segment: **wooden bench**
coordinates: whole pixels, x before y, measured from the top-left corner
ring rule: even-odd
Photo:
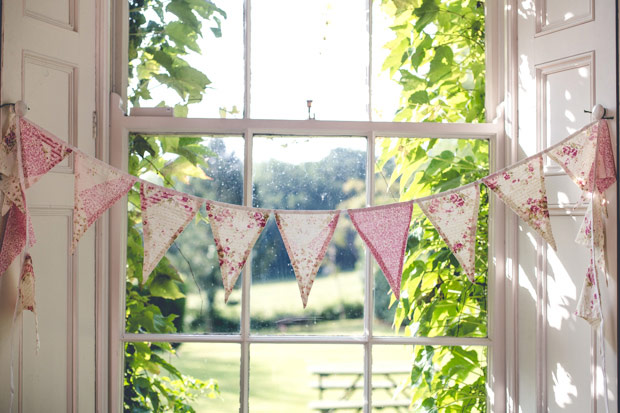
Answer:
[[[352,410],[360,412],[363,410],[364,404],[362,400],[357,401],[351,400],[317,400],[309,403],[308,408],[319,411],[322,413],[330,413],[337,410]],[[372,406],[374,410],[380,410],[388,408],[392,408],[398,411],[406,412],[410,404],[410,402],[406,400],[381,400],[375,401],[373,400]]]

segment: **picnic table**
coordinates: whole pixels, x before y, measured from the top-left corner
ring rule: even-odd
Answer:
[[[311,387],[318,389],[320,399],[309,403],[309,407],[322,413],[329,413],[341,410],[351,410],[361,412],[364,406],[364,400],[349,400],[355,391],[364,387],[364,369],[356,366],[340,366],[332,364],[328,365],[311,366],[308,371],[316,376],[317,380],[311,383]],[[372,388],[385,390],[390,397],[399,386],[402,376],[411,372],[410,367],[388,365],[373,367],[372,374]],[[383,400],[373,400],[373,410],[392,409],[397,412],[406,411],[410,404],[410,396],[405,392],[401,392],[402,397],[397,399]],[[335,400],[324,399],[324,393],[329,390],[342,390],[341,396]]]

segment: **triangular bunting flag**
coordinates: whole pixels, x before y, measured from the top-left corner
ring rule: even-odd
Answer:
[[[303,213],[279,211],[275,213],[276,221],[293,267],[298,284],[304,308],[306,307],[311,288],[337,224],[340,215],[338,211],[322,212],[307,212]]]
[[[593,125],[580,131],[553,150],[547,152],[547,156],[559,164],[579,187],[583,190],[589,190],[588,185],[588,178],[592,169],[596,152],[597,142],[596,125]]]
[[[26,188],[28,188],[38,181],[41,177],[64,159],[72,150],[62,141],[22,117],[20,120],[20,131],[22,150],[22,161]]]
[[[0,192],[4,193],[4,198],[1,213],[3,216],[7,214],[14,204],[20,209],[22,213],[26,213],[24,190],[21,185],[18,154],[18,141],[17,124],[15,115],[11,114],[9,118],[9,126],[0,144],[0,178]]]
[[[403,263],[413,207],[413,201],[361,209],[349,209],[348,213],[357,231],[368,247],[382,270],[397,299],[399,299],[401,283]]]
[[[551,229],[543,171],[543,164],[542,153],[526,161],[508,169],[489,176],[483,179],[484,184],[498,195],[501,200],[543,237],[555,251],[556,246]]]
[[[605,120],[601,119],[594,128],[594,132],[598,138],[598,147],[596,163],[596,188],[601,195],[616,182],[616,174],[615,163],[608,124]],[[592,168],[590,175],[590,182],[594,178],[595,168]]]
[[[8,214],[4,236],[0,250],[0,276],[5,273],[8,268],[19,255],[23,252],[28,239],[29,248],[35,244],[35,238],[30,217],[19,209],[15,204],[10,209]]]
[[[140,190],[144,244],[143,279],[144,282],[157,265],[171,245],[193,218],[202,205],[202,201],[179,192],[148,183],[142,182]]]
[[[36,309],[35,282],[34,271],[30,254],[26,254],[22,268],[19,286],[19,296],[22,310],[27,310],[35,313]]]
[[[238,277],[257,239],[264,228],[269,217],[269,211],[232,206],[226,207],[207,201],[206,208],[213,234],[218,254],[223,283],[225,290],[225,302],[227,302]]]
[[[474,283],[475,275],[475,252],[476,230],[480,198],[479,185],[476,184],[454,192],[417,203],[439,233],[463,268],[470,281]]]
[[[80,238],[95,221],[108,209],[129,191],[137,180],[137,178],[123,172],[103,162],[75,151],[74,213],[72,251],[74,252]]]
[[[600,322],[602,317],[600,309],[601,308],[600,301],[600,292],[598,278],[596,274],[594,254],[590,248],[591,254],[591,258],[578,302],[575,315],[584,319],[592,325],[596,325]]]

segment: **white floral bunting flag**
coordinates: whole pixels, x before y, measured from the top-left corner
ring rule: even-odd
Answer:
[[[138,179],[94,158],[90,157],[79,152],[75,152],[74,208],[72,252],[74,252],[80,238],[99,217],[129,191]]]
[[[332,237],[340,215],[338,211],[320,212],[304,212],[306,213],[277,211],[275,215],[276,222],[283,240],[293,267],[298,284],[304,308],[306,307],[309,295],[317,272],[325,255],[328,245]]]
[[[470,281],[474,283],[475,271],[475,252],[476,230],[480,198],[479,185],[475,184],[455,192],[429,199],[418,203],[421,209],[437,230],[463,268]]]
[[[147,183],[141,182],[140,192],[144,243],[143,280],[147,280],[148,276],[152,272],[174,241],[194,217],[202,204],[200,200],[170,189]]]
[[[72,150],[63,142],[48,132],[40,128],[24,118],[20,118],[20,131],[22,151],[22,162],[26,189],[31,186],[50,170],[64,159]]]
[[[551,229],[543,171],[543,164],[542,153],[510,168],[491,175],[483,179],[484,184],[498,195],[500,199],[531,227],[540,234],[547,243],[556,251],[556,246]]]
[[[596,125],[592,125],[582,130],[566,141],[554,149],[547,152],[547,155],[561,166],[577,185],[583,190],[588,190],[588,178],[592,169],[596,152],[597,142]]]
[[[225,302],[227,302],[238,277],[257,239],[264,228],[269,217],[269,211],[235,206],[224,206],[207,201],[206,206],[207,213],[212,230],[217,250],[223,283],[225,290]]]
[[[382,270],[397,299],[399,299],[401,283],[403,263],[413,206],[413,201],[360,209],[349,209],[348,213],[357,231],[368,247]]]
[[[602,320],[600,296],[599,282],[595,268],[596,262],[595,264],[594,254],[591,249],[591,258],[583,284],[581,293],[577,305],[575,315],[584,319],[592,325],[596,326]]]
[[[31,255],[27,253],[22,267],[19,286],[19,296],[21,304],[21,309],[30,311],[36,313],[35,279]]]
[[[15,115],[11,114],[9,118],[9,125],[0,143],[0,190],[4,195],[3,203],[1,212],[3,216],[7,214],[13,205],[16,205],[22,213],[26,213],[24,190],[21,183],[18,153],[18,138],[17,123]]]

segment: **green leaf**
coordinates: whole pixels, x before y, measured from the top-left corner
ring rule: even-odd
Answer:
[[[185,296],[180,290],[176,282],[169,278],[165,277],[156,276],[149,286],[149,290],[152,296],[165,298],[166,299],[177,299],[185,297]]]
[[[424,90],[420,90],[410,95],[408,99],[409,103],[414,104],[424,104],[429,103],[429,98],[428,93]]]

